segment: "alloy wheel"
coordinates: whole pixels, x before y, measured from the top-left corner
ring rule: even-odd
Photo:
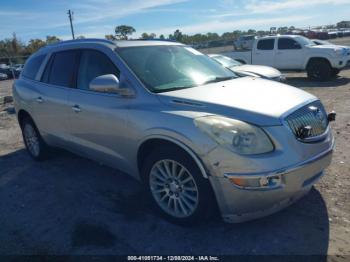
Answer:
[[[152,194],[158,205],[168,214],[175,217],[182,218],[187,217],[194,213],[198,205],[199,199],[197,186],[194,178],[190,172],[182,165],[176,161],[167,159],[158,161],[154,164],[150,172],[149,181]]]
[[[35,157],[39,156],[40,151],[40,147],[39,140],[37,133],[33,126],[29,124],[26,124],[23,131],[24,137],[25,142],[30,153]]]

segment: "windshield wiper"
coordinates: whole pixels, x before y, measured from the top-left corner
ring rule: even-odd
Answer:
[[[204,82],[203,84],[206,84],[219,82],[228,80],[236,78],[233,76],[227,76],[225,77],[216,77],[212,79],[210,79]]]
[[[178,87],[173,87],[165,89],[156,89],[152,91],[155,93],[160,93],[174,91],[184,89],[191,88],[194,86],[176,86]]]

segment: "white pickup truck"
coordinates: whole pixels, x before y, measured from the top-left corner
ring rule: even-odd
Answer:
[[[350,49],[345,47],[333,45],[316,45],[306,37],[295,35],[278,35],[276,36],[269,36],[260,38],[255,40],[253,46],[252,50],[246,51],[238,51],[223,53],[223,54],[243,63],[247,64],[251,64],[271,66],[280,70],[291,71],[306,71],[309,78],[313,80],[325,81],[337,75],[346,65],[350,63]]]

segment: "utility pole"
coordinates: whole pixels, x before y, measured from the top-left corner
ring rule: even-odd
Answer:
[[[72,19],[73,21],[73,15],[74,13],[70,10],[69,9],[67,13],[70,21],[71,32],[72,34],[72,38],[75,39],[74,31],[73,26]]]

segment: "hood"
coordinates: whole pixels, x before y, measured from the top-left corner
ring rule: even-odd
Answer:
[[[239,66],[235,66],[230,68],[233,72],[242,73],[252,73],[257,75],[260,76],[268,78],[275,78],[281,76],[281,72],[278,70],[274,68],[268,66],[256,65],[243,65]]]
[[[350,47],[335,45],[314,45],[310,46],[307,46],[311,49],[316,50],[329,50],[333,51],[338,50],[347,49]]]
[[[261,126],[266,126],[281,125],[281,116],[288,111],[296,109],[305,104],[317,99],[315,96],[296,88],[276,82],[252,77],[243,77],[232,80],[221,82],[185,89],[157,94],[161,102],[178,108],[178,110],[205,112],[211,114],[217,114],[252,123]]]

